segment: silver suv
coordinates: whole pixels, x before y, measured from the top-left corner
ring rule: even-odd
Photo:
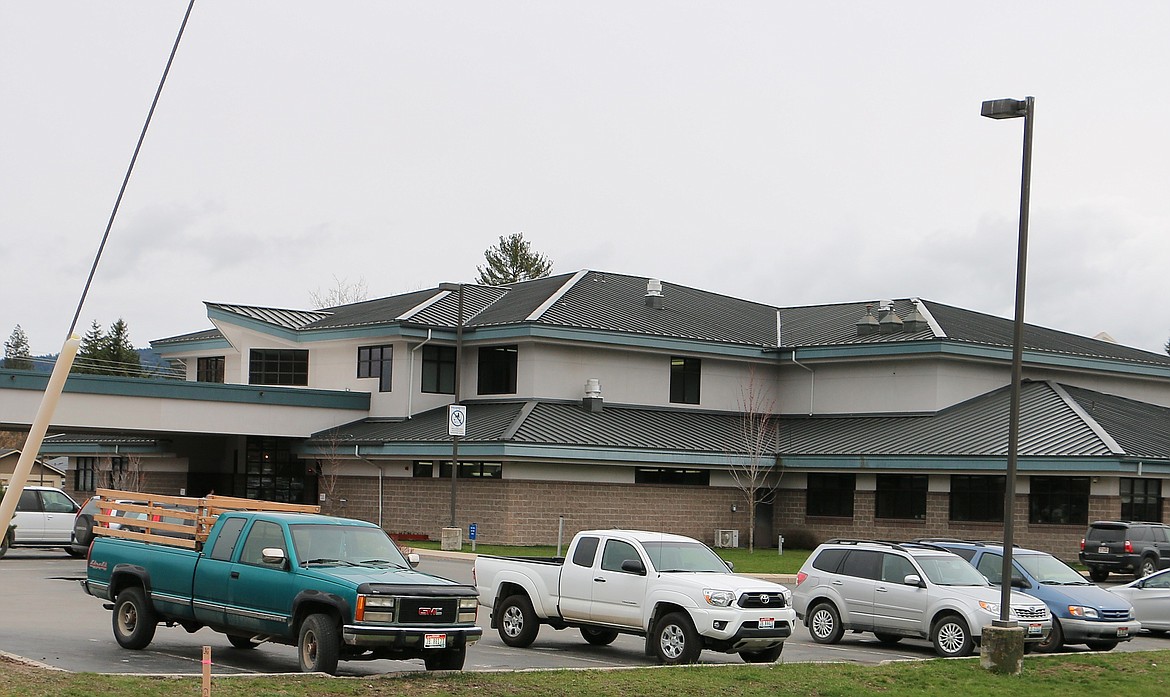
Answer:
[[[820,545],[801,568],[793,595],[794,608],[816,642],[828,644],[839,642],[846,630],[872,632],[883,644],[893,644],[905,637],[931,640],[937,654],[944,657],[970,656],[981,637],[982,627],[999,618],[1000,591],[962,558],[936,545],[838,539]],[[1051,616],[1044,603],[1023,593],[1012,592],[1010,616],[1025,630],[1025,642],[1042,642],[1051,631]]]

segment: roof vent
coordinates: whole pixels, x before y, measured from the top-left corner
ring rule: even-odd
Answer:
[[[663,305],[662,284],[660,280],[656,279],[648,279],[645,301],[646,307],[653,309],[662,309]]]
[[[878,333],[879,329],[879,325],[878,320],[874,317],[872,304],[866,304],[866,314],[856,323],[857,329],[857,336],[868,336]]]
[[[919,310],[917,303],[903,321],[903,331],[906,333],[917,333],[928,328],[928,323],[925,318]]]
[[[888,308],[888,312],[883,313],[879,321],[880,333],[885,334],[892,334],[902,331],[904,323],[902,319],[899,317],[891,304]]]
[[[593,378],[586,381],[584,391],[584,397],[582,401],[582,406],[587,412],[596,413],[603,411],[603,402],[599,379]]]

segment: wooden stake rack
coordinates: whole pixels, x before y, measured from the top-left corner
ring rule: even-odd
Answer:
[[[212,494],[201,498],[163,495],[99,488],[96,492],[101,501],[99,514],[94,516],[93,534],[192,549],[197,549],[206,541],[209,531],[220,513],[232,511],[265,511],[311,513],[320,513],[320,506],[253,500]],[[107,526],[111,523],[123,526],[117,530]]]

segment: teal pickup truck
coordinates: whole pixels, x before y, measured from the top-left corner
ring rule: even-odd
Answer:
[[[476,623],[477,589],[413,570],[418,556],[407,559],[379,526],[360,521],[303,513],[240,511],[219,514],[202,544],[191,550],[178,545],[104,536],[97,536],[90,547],[83,587],[88,594],[111,602],[113,634],[120,645],[129,649],[144,649],[153,639],[158,624],[177,625],[192,633],[205,626],[225,634],[233,646],[244,650],[268,641],[297,646],[301,671],[335,673],[339,660],[423,659],[427,670],[457,670],[463,667],[467,648],[483,635]]]

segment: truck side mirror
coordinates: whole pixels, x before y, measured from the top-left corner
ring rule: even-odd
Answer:
[[[407,560],[409,565],[412,569],[417,567],[421,563],[421,558],[419,554],[412,552],[407,555]]]
[[[278,565],[282,569],[287,568],[287,558],[284,550],[280,548],[263,548],[261,552],[263,564]]]
[[[734,572],[734,564],[732,561],[724,560],[725,565],[727,566],[728,570]]]
[[[621,563],[621,569],[623,572],[634,573],[640,575],[645,575],[646,571],[645,567],[640,559],[627,559]]]
[[[916,574],[909,574],[904,577],[903,582],[904,585],[918,587],[924,587],[921,577]]]

